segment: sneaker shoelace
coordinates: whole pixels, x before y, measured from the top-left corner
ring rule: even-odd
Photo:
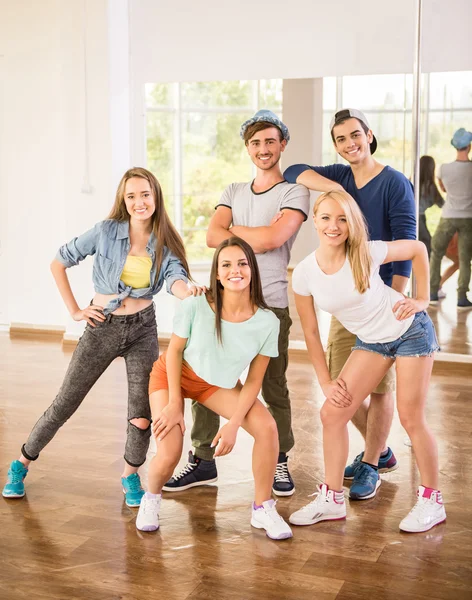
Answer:
[[[130,493],[131,492],[139,492],[141,489],[141,485],[139,476],[136,474],[132,474],[135,475],[128,478],[127,479]]]
[[[321,505],[329,501],[327,496],[325,496],[320,492],[314,492],[314,493],[309,496],[309,497],[313,497],[314,495],[314,500],[313,500],[308,504],[299,509],[305,512],[310,512],[314,509],[313,508],[319,505]]]
[[[415,505],[410,511],[409,516],[417,518],[422,519],[427,511],[431,504],[431,500],[423,497],[419,496]]]
[[[277,464],[275,473],[274,478],[277,483],[290,483],[290,479],[289,474],[287,461],[282,463]]]
[[[371,480],[377,479],[371,469],[366,465],[360,463],[357,469],[356,478],[357,482],[363,485],[367,484]]]
[[[269,516],[272,521],[272,522],[277,523],[283,521],[283,519],[278,513],[276,509],[276,502],[274,502],[274,504],[270,507],[265,507],[265,513]]]
[[[145,499],[141,500],[142,512],[147,515],[151,514],[154,515],[157,509],[158,512],[160,505],[160,499],[156,498],[154,499]]]
[[[17,471],[11,470],[10,473],[10,483],[14,484],[21,483],[23,479],[24,475],[24,471]]]
[[[195,463],[191,463],[189,462],[175,477],[174,475],[174,480],[177,481],[193,471],[197,466],[197,464]]]

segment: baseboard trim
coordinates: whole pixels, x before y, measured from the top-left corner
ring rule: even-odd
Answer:
[[[10,337],[46,336],[50,338],[56,338],[61,341],[65,332],[65,328],[60,326],[38,325],[24,323],[12,322],[9,328]]]

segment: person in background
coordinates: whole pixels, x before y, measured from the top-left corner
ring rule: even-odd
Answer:
[[[471,271],[472,249],[472,162],[469,158],[472,140],[472,133],[461,128],[454,133],[451,143],[456,151],[456,160],[450,163],[441,165],[439,172],[439,184],[441,188],[447,195],[440,222],[431,242],[430,277],[431,303],[436,303],[439,299],[439,292],[441,281],[441,264],[449,244],[455,233],[458,233],[458,247],[459,269],[457,305],[459,309],[472,309],[472,302],[466,297],[469,290]]]

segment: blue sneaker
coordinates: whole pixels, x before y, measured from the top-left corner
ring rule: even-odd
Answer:
[[[123,491],[125,495],[125,502],[127,506],[132,507],[136,507],[140,506],[141,500],[145,492],[142,488],[139,475],[135,473],[126,477],[122,477],[121,480],[123,487]]]
[[[381,484],[381,480],[378,472],[368,464],[361,462],[359,462],[354,475],[354,479],[349,492],[349,498],[355,500],[364,500],[372,498],[375,496],[378,488]]]
[[[8,479],[1,494],[6,498],[20,498],[25,496],[24,480],[28,472],[28,470],[21,461],[17,460],[12,462],[8,471]]]
[[[380,457],[378,465],[378,473],[385,473],[393,471],[398,468],[398,463],[396,458],[391,449],[392,448],[388,448],[386,455]],[[354,479],[355,471],[358,465],[361,461],[364,455],[364,451],[357,456],[352,463],[345,468],[344,475],[344,479],[350,480]]]

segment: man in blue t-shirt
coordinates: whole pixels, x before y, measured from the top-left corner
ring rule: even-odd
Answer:
[[[300,183],[311,189],[323,192],[338,188],[342,188],[352,195],[360,207],[367,221],[370,239],[388,241],[399,239],[416,239],[416,213],[412,185],[403,174],[376,161],[372,156],[377,148],[377,141],[364,114],[357,109],[343,109],[335,114],[330,125],[331,136],[337,153],[350,164],[335,164],[324,167],[313,167],[303,164],[290,166],[283,174],[289,183]],[[393,392],[395,388],[395,375],[392,367],[376,389],[360,408],[353,419],[354,424],[365,439],[365,449],[345,470],[345,479],[353,479],[349,498],[361,500],[374,497],[381,481],[378,473],[392,471],[397,468],[396,458],[386,443],[393,417]],[[354,345],[355,336],[350,333],[333,317],[331,323],[328,341],[327,360],[332,380],[338,377]],[[380,266],[380,275],[385,283],[400,292],[404,292],[411,272],[411,262],[397,262]]]

